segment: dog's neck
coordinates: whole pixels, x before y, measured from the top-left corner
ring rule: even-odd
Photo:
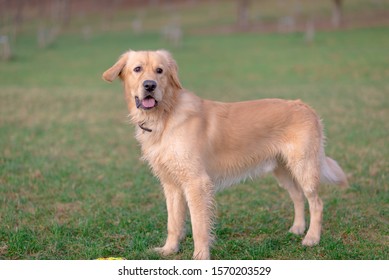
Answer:
[[[137,111],[133,112],[130,114],[132,118],[131,120],[134,125],[138,128],[138,133],[142,134],[143,135],[157,136],[160,132],[160,131],[164,129],[163,127],[160,127],[165,123],[160,121],[166,118],[166,117],[162,110],[157,110],[162,108],[156,108],[155,107],[154,112],[141,112]],[[134,109],[137,110],[142,110],[140,109]]]

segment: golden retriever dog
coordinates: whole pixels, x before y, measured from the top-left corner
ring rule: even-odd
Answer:
[[[164,256],[178,252],[180,241],[185,237],[185,222],[188,208],[192,226],[194,245],[193,259],[210,259],[210,249],[213,239],[213,227],[215,212],[215,191],[247,179],[272,172],[280,185],[288,191],[294,204],[294,220],[290,232],[300,235],[304,233],[306,228],[304,213],[304,197],[308,200],[310,215],[309,228],[302,242],[303,245],[312,246],[319,243],[321,231],[323,204],[318,195],[319,183],[326,183],[347,186],[347,178],[337,162],[325,155],[323,130],[321,122],[314,110],[299,100],[266,99],[232,103],[224,103],[202,99],[182,87],[178,77],[177,65],[170,53],[164,50],[150,51],[134,51],[130,50],[122,55],[114,65],[103,73],[103,79],[110,82],[118,77],[122,80],[131,120],[136,125],[136,138],[141,145],[142,155],[161,182],[166,200],[168,214],[167,229],[167,237],[164,247],[154,249]]]

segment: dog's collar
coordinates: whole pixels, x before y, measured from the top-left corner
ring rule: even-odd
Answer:
[[[147,132],[152,132],[152,129],[150,129],[146,127],[144,127],[144,123],[145,125],[144,121],[143,123],[139,123],[138,126],[143,130]]]

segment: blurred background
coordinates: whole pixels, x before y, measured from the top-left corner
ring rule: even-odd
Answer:
[[[315,32],[318,31],[379,26],[385,26],[389,24],[389,0],[226,0],[183,0],[179,1],[171,0],[114,0],[110,1],[100,0],[0,0],[0,30],[1,56],[4,61],[17,55],[18,38],[27,34],[35,36],[35,47],[46,48],[55,43],[63,34],[70,34],[81,37],[85,42],[102,33],[117,32],[122,32],[123,36],[133,34],[141,36],[145,34],[157,33],[159,37],[173,47],[183,47],[186,37],[198,34],[228,34],[240,32],[267,33],[280,33],[303,32],[306,42],[313,42],[315,38]]]
[[[339,162],[349,178],[350,188],[346,190],[324,185],[320,191],[325,207],[322,239],[320,245],[308,250],[300,245],[301,238],[286,233],[292,222],[293,207],[287,193],[269,176],[260,181],[248,181],[218,194],[217,242],[212,253],[214,259],[388,259],[389,189],[389,0],[184,0],[180,1],[142,0],[0,0],[0,259],[95,259],[101,257],[118,256],[130,259],[160,259],[148,248],[162,245],[166,234],[166,209],[162,192],[146,164],[139,160],[140,150],[134,138],[120,82],[106,83],[100,77],[127,49],[168,49],[179,65],[179,76],[183,86],[204,98],[229,102],[262,98],[300,99],[312,106],[323,119],[327,142],[326,153]],[[179,254],[171,258],[191,259],[193,240],[189,231]]]

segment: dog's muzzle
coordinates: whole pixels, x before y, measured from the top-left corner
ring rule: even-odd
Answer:
[[[138,96],[135,97],[136,106],[138,109],[149,110],[155,108],[158,104],[157,100],[151,95],[147,95],[146,97],[141,100],[140,100]]]
[[[137,95],[135,98],[136,106],[138,109],[149,110],[155,108],[158,104],[157,100],[154,97],[154,90],[156,89],[157,85],[156,81],[150,80],[145,80],[143,83],[143,87],[145,91],[145,97],[141,100]]]

